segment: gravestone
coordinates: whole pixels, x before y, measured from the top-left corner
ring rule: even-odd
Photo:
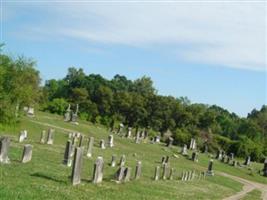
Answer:
[[[121,123],[120,122],[117,133],[118,134],[120,135],[123,131],[124,125]]]
[[[165,162],[166,158],[167,157],[163,156],[161,162],[162,166]]]
[[[137,144],[141,143],[140,142],[140,133],[139,131],[136,133],[135,142]]]
[[[234,153],[230,153],[229,158],[230,156],[230,160],[234,160]]]
[[[206,175],[210,176],[214,176],[213,167],[213,161],[212,158],[209,162],[208,169],[206,173]]]
[[[193,152],[192,155],[192,159],[191,157],[192,161],[197,162],[198,162],[198,153],[197,152]]]
[[[5,136],[3,137],[1,137],[0,140],[0,163],[2,163],[6,164],[10,163],[10,161],[8,155],[9,148],[10,144],[10,138]]]
[[[169,137],[167,143],[166,147],[167,145],[167,147],[171,147],[173,143],[174,139],[171,137]]]
[[[71,122],[76,123],[77,123],[78,118],[79,106],[80,105],[76,104],[76,111],[71,113]]]
[[[40,143],[43,144],[45,143],[46,135],[46,131],[44,130],[42,130],[41,134]]]
[[[64,115],[64,121],[68,122],[69,121],[71,120],[71,113],[70,104],[69,104],[65,114]]]
[[[164,163],[169,164],[169,160],[170,160],[169,156],[166,156],[165,159]]]
[[[263,172],[263,176],[267,177],[267,159],[265,159],[264,164]]]
[[[244,164],[244,165],[249,166],[250,164],[250,160],[251,160],[250,156],[247,156],[245,161]]]
[[[125,165],[126,160],[126,156],[124,155],[122,155],[120,159],[119,166],[121,167]]]
[[[125,171],[126,168],[123,166],[121,166],[117,171],[115,177],[117,182],[121,182],[123,180]]]
[[[162,178],[164,180],[166,180],[168,176],[168,173],[169,169],[168,164],[164,163],[163,165],[163,169]]]
[[[169,180],[173,180],[174,170],[174,168],[172,168],[170,169]]]
[[[131,138],[132,132],[132,128],[130,127],[128,127],[128,130],[126,136],[127,138]]]
[[[48,144],[52,145],[53,144],[54,136],[54,129],[49,128],[51,129],[48,130],[47,143]]]
[[[124,170],[124,182],[129,182],[131,177],[131,169],[132,168],[128,167]]]
[[[115,167],[116,165],[116,156],[114,155],[112,155],[111,164],[110,165],[111,167]]]
[[[234,160],[233,159],[232,166],[236,167],[237,166],[237,162],[238,161]]]
[[[221,160],[222,160],[223,156],[223,151],[222,150],[218,150],[217,152],[216,159]]]
[[[194,150],[196,150],[196,140],[193,138],[191,138],[189,149]]]
[[[186,172],[182,171],[181,178],[182,181],[186,180],[185,179],[185,173]]]
[[[81,135],[79,141],[79,147],[82,147],[82,145],[84,137],[85,136]]]
[[[141,176],[141,172],[142,162],[140,161],[138,161],[136,166],[135,175],[135,179],[139,179]]]
[[[160,172],[160,166],[156,166],[155,169],[154,175],[154,179],[155,181],[159,180]]]
[[[187,150],[187,145],[185,143],[184,146],[183,146],[181,154],[184,155],[188,155]]]
[[[21,162],[23,163],[27,163],[27,162],[31,161],[32,157],[32,145],[28,144],[27,143],[24,147],[22,158]]]
[[[69,166],[67,167],[71,167],[72,162],[71,158],[72,150],[72,145],[70,140],[68,140],[66,144],[64,156],[63,164]]]
[[[19,137],[19,141],[20,143],[24,141],[26,138],[27,140],[27,130],[24,130],[20,132]]]
[[[83,153],[83,148],[81,147],[76,147],[75,150],[74,159],[73,164],[71,178],[73,186],[74,185],[80,184],[81,180],[82,161]]]
[[[92,157],[92,153],[94,141],[94,137],[90,137],[88,141],[87,150],[87,154],[85,155],[89,158]]]
[[[100,141],[100,147],[101,149],[105,149],[105,142],[102,138]]]
[[[206,142],[203,147],[202,153],[208,153],[208,144]]]
[[[114,145],[114,140],[113,135],[109,135],[108,138],[108,145],[109,147],[113,147]]]
[[[33,107],[29,107],[27,112],[27,116],[32,117],[34,117],[34,108]]]
[[[103,179],[103,178],[104,162],[103,157],[98,157],[94,165],[93,178],[93,183],[96,184],[101,183]]]
[[[154,141],[156,143],[160,143],[160,136],[155,136]]]

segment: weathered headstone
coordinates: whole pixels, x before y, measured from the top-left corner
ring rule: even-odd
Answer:
[[[29,107],[27,112],[27,116],[32,117],[34,117],[34,108],[33,107]]]
[[[223,151],[222,150],[218,150],[217,152],[216,159],[221,160],[222,160],[223,156]]]
[[[114,140],[113,135],[109,135],[108,138],[108,145],[109,147],[113,147],[114,145]]]
[[[21,132],[20,131],[18,141],[19,143],[23,142],[25,138],[24,139],[24,134],[25,133]]]
[[[105,146],[105,142],[102,138],[100,141],[100,147],[101,149],[105,149],[106,147]]]
[[[54,136],[54,129],[49,128],[51,129],[48,130],[47,143],[48,144],[53,144]]]
[[[191,138],[189,149],[194,150],[196,149],[196,140],[193,138]]]
[[[74,159],[73,164],[71,178],[73,186],[74,185],[80,184],[81,180],[82,161],[83,153],[83,148],[81,147],[76,147],[75,150]]]
[[[64,115],[64,121],[68,121],[67,122],[71,120],[71,113],[70,104],[69,104],[65,114]]]
[[[76,123],[77,123],[78,118],[79,106],[80,105],[76,104],[76,111],[71,113],[71,122]]]
[[[124,182],[129,182],[131,177],[131,170],[133,170],[129,167],[127,167],[124,171]]]
[[[174,168],[171,168],[170,171],[169,178],[167,179],[172,180],[173,180],[174,170]]]
[[[135,179],[139,179],[141,176],[141,172],[142,162],[140,161],[138,161],[136,166],[135,175]]]
[[[96,184],[101,183],[103,178],[104,162],[103,157],[98,157],[94,165],[93,179],[93,183]]]
[[[206,142],[203,147],[202,153],[208,153],[208,144]]]
[[[181,154],[184,155],[188,155],[187,150],[187,145],[185,143],[184,146],[183,146]]]
[[[169,168],[167,163],[165,163],[164,162],[163,167],[162,179],[165,180],[167,179],[168,175]]]
[[[82,147],[83,143],[84,136],[82,134],[79,139],[79,147]]]
[[[10,162],[8,155],[9,148],[10,144],[10,138],[5,136],[3,137],[1,137],[0,140],[0,163],[2,163],[6,164]]]
[[[160,136],[155,136],[154,141],[156,143],[160,143]]]
[[[171,147],[173,143],[174,139],[171,137],[169,137],[167,143],[167,147]]]
[[[120,135],[123,131],[124,125],[121,123],[120,122],[117,133],[118,134]]]
[[[154,179],[155,181],[159,180],[160,172],[160,166],[156,166],[155,169],[154,175]]]
[[[139,130],[136,134],[135,141],[136,144],[139,144],[141,139],[140,138],[140,134]]]
[[[125,166],[126,158],[125,154],[124,156],[123,154],[120,159],[119,165],[120,167]]]
[[[63,164],[68,166],[69,167],[71,166],[72,162],[71,158],[72,150],[72,145],[70,140],[68,140],[66,144],[64,155],[64,157]]]
[[[85,155],[89,158],[92,157],[92,153],[94,141],[94,137],[90,137],[88,141],[87,150],[87,154]]]
[[[210,176],[214,176],[213,167],[213,161],[212,158],[209,162],[208,169],[206,173],[206,175]]]
[[[197,152],[193,152],[192,155],[192,159],[191,157],[192,161],[197,162],[198,162],[198,153]]]
[[[229,160],[234,160],[234,153],[230,153],[229,158],[231,159]]]
[[[244,165],[249,166],[250,164],[251,159],[250,156],[247,156],[245,161],[244,164]]]
[[[115,167],[116,165],[116,156],[114,155],[112,155],[111,164],[110,165],[111,167]]]
[[[232,166],[236,167],[237,166],[237,162],[238,161],[234,160],[233,159]]]
[[[41,134],[40,143],[43,144],[45,143],[46,135],[46,131],[44,130],[42,130]]]
[[[128,127],[128,130],[126,136],[127,138],[131,138],[132,132],[132,128],[130,127]]]
[[[165,162],[166,158],[167,157],[163,156],[161,162],[162,166]]]
[[[121,166],[117,171],[115,177],[117,182],[121,182],[123,180],[125,171],[126,168],[123,166]]]
[[[32,157],[32,145],[28,144],[27,143],[24,147],[22,158],[21,162],[23,163],[27,163],[27,162],[31,161]]]

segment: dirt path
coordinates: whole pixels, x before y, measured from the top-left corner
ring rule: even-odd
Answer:
[[[261,191],[262,192],[262,196],[260,197],[264,200],[267,200],[267,185],[262,184],[251,181],[238,177],[234,176],[224,173],[221,172],[217,174],[227,177],[228,177],[243,184],[244,184],[243,189],[242,191],[232,196],[226,198],[223,200],[238,200],[245,196],[246,194],[255,189],[257,189]]]

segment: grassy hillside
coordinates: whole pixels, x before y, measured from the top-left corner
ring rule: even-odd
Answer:
[[[228,196],[241,190],[242,185],[228,178],[217,175],[213,177],[208,177],[204,180],[187,182],[182,182],[177,180],[183,170],[193,169],[197,171],[202,171],[206,170],[209,160],[208,156],[201,154],[199,157],[199,163],[195,163],[185,158],[178,154],[181,149],[175,146],[171,148],[167,148],[162,144],[151,144],[147,143],[139,144],[135,144],[134,141],[114,135],[115,147],[101,150],[98,145],[101,138],[107,140],[109,133],[105,128],[88,124],[88,122],[80,122],[79,126],[64,122],[60,116],[53,115],[45,113],[38,113],[36,118],[23,118],[19,127],[9,127],[4,130],[1,130],[0,135],[9,135],[12,139],[9,156],[11,160],[11,164],[5,165],[0,165],[0,199],[106,199],[181,199],[222,199],[222,197]],[[82,184],[76,186],[72,186],[70,180],[71,169],[62,164],[64,150],[68,135],[71,130],[79,131],[86,136],[91,136],[95,137],[95,145],[93,151],[93,158],[89,159],[84,156],[82,172]],[[134,180],[128,183],[122,184],[118,184],[111,180],[113,177],[117,168],[111,168],[108,164],[110,163],[112,154],[116,154],[118,159],[122,154],[126,154],[126,166],[132,167],[133,171],[138,160],[142,160],[142,176],[140,180]],[[152,180],[155,166],[160,165],[161,157],[168,154],[171,158],[171,167],[174,167],[176,171],[174,178],[176,180],[156,181]],[[255,181],[267,184],[266,178],[264,178],[255,173],[251,174],[248,169],[238,169],[216,161],[214,163],[215,173],[221,171]],[[93,164],[97,156],[103,156],[105,161],[104,176],[104,182],[100,185],[93,185],[90,181],[92,177]],[[57,126],[55,134],[54,145],[39,144],[40,137],[42,129],[47,129],[52,125]],[[31,162],[24,164],[20,163],[23,148],[23,144],[33,144],[33,156]],[[19,130],[28,130],[28,135],[29,139],[22,144],[17,142]],[[254,163],[251,165],[255,171],[262,168],[262,165]],[[179,155],[178,159],[173,154]],[[84,143],[86,146],[87,139]]]

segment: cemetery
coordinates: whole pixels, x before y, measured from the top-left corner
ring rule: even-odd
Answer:
[[[160,141],[159,137],[150,137],[148,133],[141,131],[135,132],[133,128],[125,129],[121,123],[117,130],[108,130],[100,125],[94,125],[75,117],[75,123],[70,122],[61,116],[39,112],[35,112],[35,117],[24,116],[21,125],[15,129],[10,128],[0,133],[0,189],[1,199],[126,199],[225,199],[243,190],[243,183],[228,176],[236,176],[258,184],[247,195],[266,195],[267,177],[267,160],[263,163],[251,162],[249,154],[246,159],[236,158],[233,153],[228,153],[220,149],[214,154],[197,149],[197,141],[193,137],[189,143],[181,146],[174,144],[171,137],[164,141]]]

